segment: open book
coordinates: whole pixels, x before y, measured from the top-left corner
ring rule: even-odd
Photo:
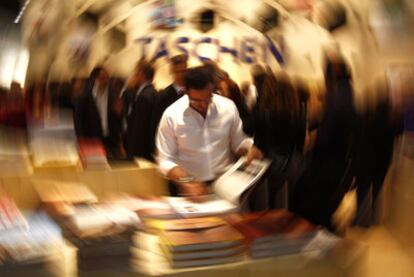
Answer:
[[[182,197],[168,197],[168,201],[173,208],[181,215],[185,217],[193,217],[211,215],[225,213],[236,212],[247,197],[248,193],[258,182],[263,176],[272,162],[269,160],[253,160],[247,167],[245,164],[246,158],[242,157],[211,185],[215,194],[206,197],[205,201],[195,202],[190,199]]]

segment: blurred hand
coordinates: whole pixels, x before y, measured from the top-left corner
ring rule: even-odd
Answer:
[[[202,182],[188,182],[190,183],[185,183],[179,184],[180,195],[187,197],[196,197],[205,195],[209,193],[209,192],[208,188],[206,184]]]
[[[252,160],[256,159],[260,160],[263,159],[263,155],[264,156],[261,150],[254,146],[252,146],[249,150],[246,157],[246,161],[245,164],[248,165],[252,162]]]

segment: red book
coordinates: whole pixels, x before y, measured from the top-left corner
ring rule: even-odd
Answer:
[[[317,227],[304,219],[293,214],[285,210],[274,210],[270,211],[242,214],[235,214],[225,217],[226,221],[230,223],[233,227],[243,234],[246,239],[246,244],[252,244],[271,243],[282,240],[295,239],[302,238],[314,233],[317,229]]]
[[[78,143],[79,143],[80,156],[82,157],[99,156],[106,156],[106,152],[104,147],[102,143],[99,139],[87,138],[81,138],[83,139],[79,139]]]
[[[105,149],[102,142],[98,139],[88,138],[83,138],[78,140],[79,147],[79,151],[81,160],[84,167],[89,168],[105,168],[109,167],[108,163]]]

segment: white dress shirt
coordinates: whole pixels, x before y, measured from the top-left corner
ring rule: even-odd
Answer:
[[[207,181],[215,179],[225,171],[234,161],[234,154],[242,147],[248,148],[252,146],[253,140],[245,135],[242,130],[242,123],[236,107],[232,101],[224,97],[214,94],[205,118],[195,110],[189,106],[189,99],[187,95],[183,96],[165,110],[160,122],[156,140],[156,144],[158,152],[157,161],[161,172],[166,176],[173,167],[180,166],[199,181]]]
[[[100,117],[102,130],[103,132],[103,136],[106,137],[109,135],[108,118],[108,90],[107,86],[104,90],[105,91],[98,92],[98,85],[95,84],[92,91],[93,95],[98,111]]]

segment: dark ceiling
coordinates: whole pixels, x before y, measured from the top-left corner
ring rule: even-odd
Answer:
[[[16,14],[16,17],[19,12],[20,10],[20,1],[18,0],[0,0],[0,9],[4,10],[4,9]]]

